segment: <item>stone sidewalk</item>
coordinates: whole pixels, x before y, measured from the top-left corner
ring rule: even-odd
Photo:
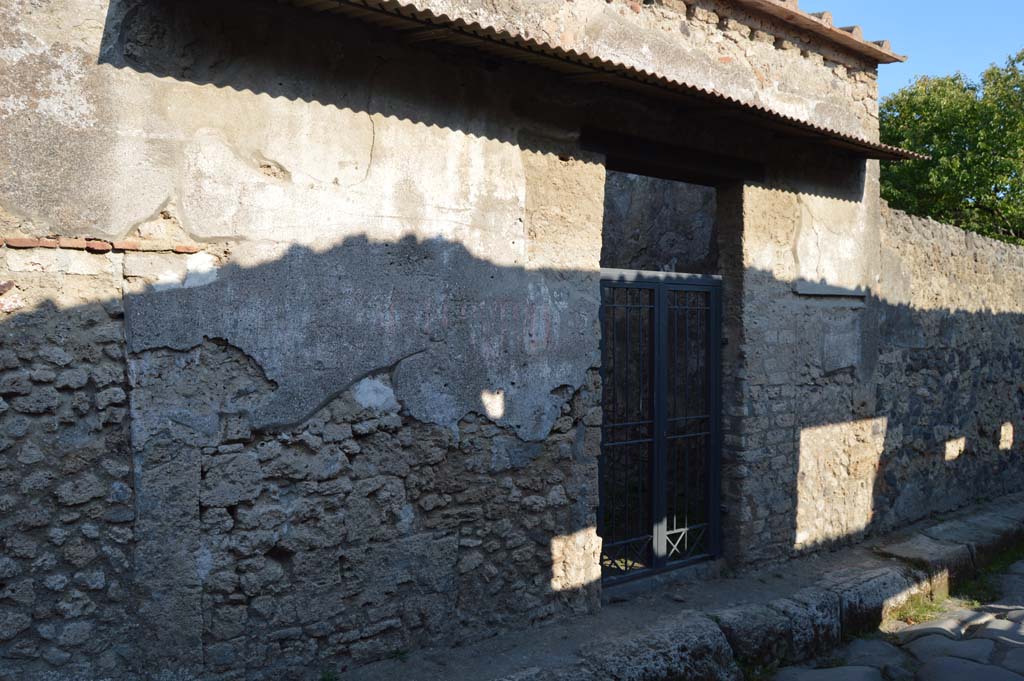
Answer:
[[[859,639],[846,646],[824,662],[825,668],[793,667],[781,670],[775,677],[776,681],[901,681],[905,679],[919,681],[1024,681],[1024,560],[1014,564],[1000,577],[1002,598],[996,602],[972,608],[943,613],[939,618],[895,631],[892,643],[877,639]]]
[[[405,658],[379,662],[341,676],[350,681],[381,681],[399,678],[414,681],[554,681],[600,679],[631,681],[688,678],[742,680],[741,668],[793,665],[824,656],[850,636],[876,630],[886,616],[910,600],[946,596],[951,580],[966,579],[1003,547],[1024,538],[1024,496],[1023,492],[917,524],[897,534],[838,551],[798,559],[733,576],[665,584],[638,594],[606,594],[607,604],[596,614],[512,633],[463,647],[418,651]],[[879,678],[877,667],[864,667],[858,673],[875,675],[819,678]],[[975,636],[972,622],[968,645],[976,647],[991,639]],[[989,627],[1016,627],[1014,620],[997,617]],[[936,645],[935,638],[914,646]],[[819,676],[804,676],[801,681],[812,681]],[[965,664],[960,657],[948,665]],[[818,673],[836,674],[829,670],[814,670]]]

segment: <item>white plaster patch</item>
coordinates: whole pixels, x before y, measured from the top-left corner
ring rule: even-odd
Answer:
[[[853,289],[864,288],[865,259],[863,237],[867,221],[862,206],[821,197],[800,196],[800,229],[794,250],[798,263],[798,277],[806,281]]]
[[[392,388],[379,379],[371,378],[366,378],[357,383],[353,390],[353,397],[362,407],[379,411],[397,411],[399,406]]]
[[[217,279],[218,271],[218,259],[211,254],[202,252],[189,255],[186,261],[187,274],[184,283],[184,287],[188,288],[202,286],[211,283]]]
[[[180,204],[182,222],[193,237],[207,240],[226,239],[272,241],[299,244],[315,250],[328,250],[351,238],[396,241],[408,236],[457,242],[476,256],[498,264],[518,265],[527,253],[521,220],[525,203],[525,178],[520,151],[517,146],[451,131],[422,127],[400,121],[380,122],[376,134],[355,114],[341,113],[323,119],[332,122],[332,129],[344,128],[366,149],[375,148],[371,181],[362,181],[362,171],[354,180],[346,170],[347,184],[332,182],[340,176],[337,159],[318,169],[318,157],[290,147],[270,149],[260,140],[261,155],[292,172],[292,183],[268,177],[255,166],[241,134],[201,127],[184,150]],[[417,149],[415,168],[407,162],[409,147]],[[293,114],[283,112],[286,129]]]

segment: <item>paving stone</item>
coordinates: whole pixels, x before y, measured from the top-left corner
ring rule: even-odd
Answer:
[[[918,660],[925,662],[933,658],[945,656],[961,658],[983,663],[989,662],[996,644],[991,640],[983,639],[962,640],[956,641],[940,635],[929,635],[912,641],[905,646]]]
[[[1024,609],[1024,575],[1020,574],[1004,574],[999,577],[1001,597],[995,601],[986,605],[987,608],[994,610],[1008,611]]]
[[[1018,609],[1006,612],[1005,619],[1015,622],[1021,622],[1024,618],[1024,609]]]
[[[1014,672],[1024,675],[1024,648],[1014,648],[1002,657],[1002,661],[998,664]]]
[[[959,619],[953,618],[944,618],[911,626],[896,632],[896,638],[902,645],[919,638],[931,635],[940,635],[955,640],[960,639],[963,627]]]
[[[915,673],[909,669],[904,667],[888,667],[883,670],[884,677],[889,681],[915,681]]]
[[[774,678],[774,681],[885,681],[879,669],[866,666],[844,666],[826,669],[786,668],[779,671]]]
[[[945,617],[959,621],[961,625],[960,632],[961,636],[965,635],[968,629],[982,625],[996,618],[993,613],[984,611],[963,609],[946,613]]]
[[[841,655],[846,665],[857,666],[868,666],[883,669],[890,666],[895,667],[901,667],[912,663],[912,659],[900,649],[884,641],[877,639],[857,639],[849,644]]]
[[[1024,648],[1018,648],[1009,651],[1004,657],[1001,664],[1005,668],[1020,674],[1024,674]]]
[[[917,672],[917,681],[1024,681],[1024,677],[1010,671],[995,666],[982,664],[955,657],[938,657],[927,662]]]
[[[1024,646],[1024,624],[1000,619],[996,619],[987,623],[974,634],[976,638],[982,638],[991,639],[1004,644],[1016,646]]]

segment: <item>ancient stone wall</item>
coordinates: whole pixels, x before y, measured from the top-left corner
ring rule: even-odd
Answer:
[[[547,439],[528,445],[483,415],[467,414],[453,430],[412,419],[395,398],[391,372],[365,378],[294,428],[270,433],[250,430],[244,415],[271,387],[253,360],[224,343],[206,343],[185,354],[159,349],[132,359],[135,427],[146,432],[135,439],[136,456],[167,463],[138,484],[140,503],[173,504],[192,490],[168,492],[176,481],[198,490],[198,514],[140,519],[139,551],[163,557],[163,568],[149,556],[137,588],[143,593],[140,626],[156,645],[169,646],[210,676],[245,670],[246,678],[272,678],[283,670],[344,669],[427,645],[455,644],[572,611],[587,612],[595,607],[597,537],[573,530],[592,513],[597,434],[582,424],[595,418],[596,376],[582,390],[561,392],[563,414]],[[207,432],[146,429],[166,417],[168,395],[191,400],[198,413],[219,415]],[[183,547],[162,545],[168,533],[152,524],[176,522]]]
[[[884,207],[881,236],[881,278],[878,295],[879,339],[876,395],[878,414],[885,418],[885,453],[875,482],[876,520],[882,527],[900,526],[929,512],[952,509],[979,499],[1021,490],[1024,485],[1024,303],[1024,249]]]
[[[482,410],[465,414],[453,428],[417,421],[396,399],[394,370],[384,369],[343,391],[294,427],[269,431],[252,428],[252,414],[277,388],[253,359],[223,340],[207,341],[186,352],[163,348],[126,354],[121,296],[182,284],[194,255],[140,251],[92,253],[77,241],[14,239],[1,251],[3,370],[0,374],[3,502],[0,608],[0,678],[25,678],[55,670],[69,678],[151,672],[158,668],[261,678],[364,663],[427,644],[457,644],[520,625],[596,608],[599,543],[593,531],[600,392],[596,369],[585,374],[581,387],[556,389],[558,415],[545,438],[525,443],[511,427],[499,426]]]
[[[72,676],[119,668],[119,655],[130,655],[134,604],[134,523],[136,511],[130,443],[121,300],[123,255],[74,249],[0,248],[0,556],[0,678],[24,678],[29,669],[62,669]]]
[[[725,498],[727,555],[742,563],[769,560],[849,542],[982,499],[1024,488],[1020,431],[1024,410],[1024,366],[1022,358],[1024,259],[1021,249],[883,207],[877,233],[870,223],[850,218],[861,206],[841,199],[759,187],[744,189],[744,267],[737,394],[726,402]],[[827,232],[854,224],[867,225],[853,249]]]

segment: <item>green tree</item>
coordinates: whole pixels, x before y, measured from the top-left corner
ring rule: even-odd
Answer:
[[[915,214],[928,216],[997,238],[1024,243],[1024,51],[1009,59],[1004,67],[992,66],[983,73],[979,82],[972,82],[961,74],[945,77],[921,77],[911,85],[889,96],[882,102],[880,114],[882,142],[929,154],[931,161],[885,162],[882,173],[882,195],[894,207]]]

